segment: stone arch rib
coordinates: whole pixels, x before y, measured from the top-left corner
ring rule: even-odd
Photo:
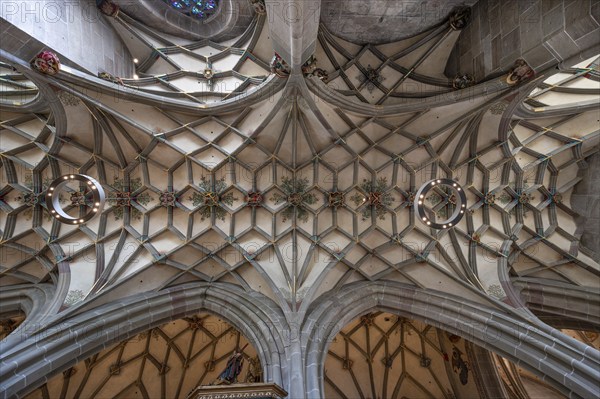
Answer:
[[[360,315],[375,310],[381,310],[420,320],[438,328],[448,331],[502,356],[540,376],[566,395],[573,398],[600,396],[600,388],[597,383],[600,373],[600,352],[573,339],[546,325],[533,325],[525,319],[499,309],[495,309],[463,298],[393,282],[361,282],[348,285],[342,295],[322,297],[309,312],[302,327],[303,344],[305,348],[306,386],[307,397],[315,398],[324,396],[323,373],[328,344],[344,326]]]
[[[256,349],[263,367],[265,381],[282,384],[287,374],[284,363],[284,341],[279,332],[287,330],[287,322],[278,307],[269,299],[257,293],[248,293],[230,284],[202,284],[183,285],[157,292],[135,295],[119,303],[111,303],[47,326],[24,341],[10,346],[0,343],[0,398],[10,398],[21,397],[37,388],[52,377],[105,348],[113,344],[170,321],[195,314],[200,311],[207,311],[224,318],[243,333]]]
[[[600,295],[597,290],[591,287],[575,286],[566,284],[556,281],[522,277],[513,279],[512,283],[519,292],[522,300],[533,313],[544,322],[557,328],[563,328],[596,331],[600,331]]]
[[[50,283],[43,283],[41,284],[22,284],[7,286],[0,288],[0,313],[16,311],[22,311],[26,317],[25,321],[7,337],[3,340],[2,345],[7,345],[21,341],[26,337],[29,331],[34,330],[36,326],[54,315],[58,310],[60,303],[52,300],[55,296],[56,287]]]

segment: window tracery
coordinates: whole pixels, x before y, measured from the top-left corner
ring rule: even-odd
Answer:
[[[162,0],[173,8],[186,15],[199,19],[206,19],[215,13],[218,7],[218,0]]]

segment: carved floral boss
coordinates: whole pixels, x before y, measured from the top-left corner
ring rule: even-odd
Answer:
[[[46,205],[52,216],[62,223],[78,224],[87,222],[100,212],[105,202],[105,193],[99,182],[88,176],[80,174],[70,174],[58,178],[51,183],[45,195]],[[407,199],[412,204],[416,201],[415,211],[421,222],[434,229],[448,229],[456,225],[463,218],[466,208],[466,196],[461,186],[451,178],[432,179],[421,186],[416,194]],[[308,179],[283,178],[282,185],[285,195],[275,194],[272,199],[277,203],[287,203],[283,213],[284,220],[292,217],[296,211],[298,219],[305,221],[308,217],[305,207],[318,201],[315,195],[309,192]],[[223,179],[215,181],[215,187],[204,177],[201,182],[202,194],[196,193],[190,198],[196,206],[200,206],[200,213],[203,218],[210,217],[214,209],[218,218],[223,219],[227,211],[221,207],[221,202],[231,205],[235,199],[232,193],[225,193],[226,185]],[[366,195],[356,195],[352,199],[364,206],[362,210],[362,217],[366,219],[374,208],[377,217],[382,218],[386,209],[393,200],[387,189],[387,182],[384,177],[372,182],[365,180],[361,186]],[[71,206],[90,208],[85,214],[75,217],[67,214],[60,204],[60,192],[72,181],[84,182],[82,190],[71,193],[70,198]],[[345,206],[344,192],[327,192],[327,206],[336,208]],[[260,207],[264,200],[262,192],[248,192],[245,199],[248,207]],[[165,191],[160,194],[161,206],[174,206],[177,199],[175,192]],[[128,206],[132,198],[119,192],[113,201],[122,206]],[[491,193],[484,198],[490,203],[494,204],[495,196]],[[428,200],[431,204],[430,209],[425,205]],[[446,219],[438,220],[441,216]]]

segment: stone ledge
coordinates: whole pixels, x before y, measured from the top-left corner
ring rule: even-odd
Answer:
[[[281,399],[287,397],[288,393],[282,388],[276,384],[272,383],[253,383],[249,384],[237,384],[225,385],[203,386],[196,387],[187,397],[187,399],[228,399],[239,398],[270,399]]]

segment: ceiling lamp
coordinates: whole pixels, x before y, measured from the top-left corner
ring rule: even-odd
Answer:
[[[429,227],[440,230],[448,229],[457,225],[465,214],[467,199],[464,191],[460,185],[454,180],[446,178],[440,178],[428,181],[421,186],[416,195],[416,202],[415,206],[417,217],[421,222]],[[434,192],[441,199],[436,203],[428,209],[425,204],[426,200],[430,191]],[[452,212],[446,212],[443,220],[437,220],[441,209],[449,210]]]
[[[101,185],[94,179],[88,176],[80,174],[68,174],[55,179],[50,185],[46,193],[45,200],[47,208],[53,218],[62,223],[71,224],[81,224],[87,222],[95,216],[101,211],[105,201],[105,193]],[[60,193],[63,191],[67,184],[74,181],[84,183],[84,188],[83,193],[85,201],[75,203],[74,201],[72,205],[86,206],[90,209],[87,213],[79,217],[73,217],[66,213],[60,204]]]

